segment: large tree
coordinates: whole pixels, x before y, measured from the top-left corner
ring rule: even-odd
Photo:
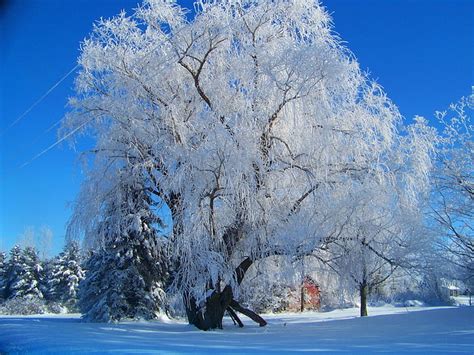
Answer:
[[[435,113],[442,127],[442,132],[439,143],[439,150],[434,173],[433,195],[431,209],[435,230],[444,256],[456,266],[458,272],[456,276],[474,288],[474,127],[472,121],[472,114],[474,106],[474,93],[469,96],[461,98],[458,102],[451,105],[448,110]]]
[[[91,37],[83,42],[79,62],[81,70],[77,80],[77,97],[70,101],[73,108],[63,128],[65,138],[81,130],[95,137],[94,163],[72,223],[90,236],[92,220],[103,212],[104,177],[125,165],[130,173],[142,176],[144,189],[171,210],[173,247],[176,268],[173,289],[184,296],[189,321],[201,329],[221,328],[225,310],[241,325],[236,311],[249,316],[261,325],[267,323],[252,311],[241,306],[234,297],[249,268],[268,256],[294,256],[309,254],[326,247],[339,236],[347,218],[339,202],[346,198],[358,179],[386,182],[404,180],[406,188],[417,194],[416,177],[422,175],[427,164],[407,164],[397,178],[387,158],[412,163],[418,156],[423,163],[427,148],[421,144],[405,150],[397,130],[401,123],[400,114],[378,85],[367,80],[352,55],[332,32],[331,18],[318,2],[298,0],[256,1],[196,1],[194,20],[188,20],[185,10],[172,1],[149,0],[130,17],[122,13],[118,17],[98,22]]]

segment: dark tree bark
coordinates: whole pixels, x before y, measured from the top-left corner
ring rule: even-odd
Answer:
[[[232,308],[229,306],[227,309],[228,312],[230,316],[234,322],[235,325],[236,323],[239,327],[243,327],[244,326],[240,319]]]
[[[226,286],[222,292],[215,291],[205,300],[204,305],[197,305],[195,298],[189,298],[186,304],[186,311],[189,323],[194,325],[199,329],[206,331],[212,329],[222,329],[223,325],[223,318],[226,310],[228,311],[234,322],[238,324],[239,327],[243,327],[243,324],[235,312],[240,312],[254,321],[262,327],[268,323],[260,316],[251,310],[242,306],[232,298],[232,292],[230,287]]]
[[[244,327],[236,312],[242,313],[257,323],[261,326],[264,326],[268,323],[261,317],[253,311],[242,306],[234,299],[231,286],[226,286],[222,291],[215,290],[199,306],[194,298],[185,295],[185,303],[187,316],[189,323],[194,325],[199,329],[203,330],[218,329],[222,329],[223,318],[227,310],[232,319],[240,327]],[[236,269],[237,280],[239,284],[243,281],[244,275],[253,263],[252,259],[246,258]]]
[[[245,274],[251,266],[253,264],[253,260],[251,258],[247,257],[248,258],[244,259],[236,269],[235,271],[237,276],[237,281],[239,285],[241,284],[244,278]]]
[[[366,281],[363,281],[360,285],[360,315],[361,317],[368,316],[367,305],[368,289],[368,285]]]
[[[267,325],[267,323],[264,319],[254,312],[248,309],[241,306],[237,301],[233,300],[232,300],[230,304],[231,307],[235,310],[245,315],[260,325],[261,327]]]
[[[215,291],[205,300],[203,305],[198,305],[195,299],[192,297],[185,298],[186,310],[187,316],[189,323],[194,325],[199,329],[203,330],[218,329],[222,329],[223,318],[226,310],[228,308],[233,296],[231,288],[227,285],[221,292]]]

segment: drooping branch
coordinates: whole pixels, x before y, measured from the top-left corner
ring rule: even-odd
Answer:
[[[248,257],[244,259],[236,269],[235,271],[237,279],[237,283],[240,285],[242,282],[244,278],[245,274],[252,265],[254,261],[249,257]]]
[[[290,216],[296,212],[297,212],[303,201],[312,193],[319,187],[319,184],[315,184],[317,185],[313,186],[300,197],[293,205],[290,211]]]

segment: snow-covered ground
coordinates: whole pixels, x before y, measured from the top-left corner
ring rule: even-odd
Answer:
[[[469,306],[470,304],[474,305],[474,296],[471,296],[471,300],[469,296],[458,296],[453,298],[456,305],[465,306]]]
[[[205,332],[199,331],[183,322],[172,321],[154,322],[123,322],[119,324],[82,323],[77,315],[51,315],[20,317],[0,317],[0,351],[10,354],[39,353],[112,353],[116,354],[133,353],[245,353],[329,352],[340,351],[356,353],[379,352],[445,353],[452,352],[474,354],[474,307],[444,308],[423,308],[419,307],[401,308],[385,306],[369,309],[369,317],[357,318],[357,308],[318,313],[265,315],[270,325],[261,328],[249,322],[242,329],[236,328],[227,318],[224,330]]]

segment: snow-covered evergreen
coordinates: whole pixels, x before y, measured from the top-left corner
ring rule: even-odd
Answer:
[[[42,279],[40,284],[40,288],[43,294],[45,300],[49,301],[53,301],[53,297],[51,293],[52,289],[51,288],[51,283],[53,271],[54,263],[55,262],[57,257],[53,257],[55,258],[47,259],[42,259],[42,265],[43,269],[42,274]]]
[[[6,290],[6,298],[12,299],[21,297],[32,298],[43,298],[43,293],[41,289],[41,284],[43,280],[42,272],[43,268],[37,252],[33,247],[26,247],[23,251],[19,246],[15,246],[11,251],[7,271],[8,272]]]
[[[2,301],[5,297],[6,275],[7,276],[6,254],[4,252],[0,252],[0,301]]]
[[[7,263],[6,270],[7,274],[5,278],[5,286],[4,293],[5,299],[8,299],[14,297],[14,292],[13,285],[17,284],[21,278],[21,270],[20,266],[22,249],[19,245],[15,245],[9,252],[9,258]]]
[[[101,237],[102,243],[102,248],[91,255],[85,265],[86,277],[80,284],[79,293],[79,306],[84,318],[90,321],[118,321],[125,318],[134,318],[153,319],[164,310],[164,285],[167,271],[163,245],[159,238],[153,224],[160,222],[150,211],[151,201],[142,187],[132,184],[122,183],[117,187],[115,196],[108,202],[106,217],[99,226],[98,233]]]
[[[51,272],[51,276],[49,282],[49,293],[51,300],[60,302],[64,305],[72,309],[73,309],[77,301],[77,295],[79,283],[84,277],[84,271],[81,265],[80,245],[75,241],[71,241],[64,246],[64,250],[54,259]]]

